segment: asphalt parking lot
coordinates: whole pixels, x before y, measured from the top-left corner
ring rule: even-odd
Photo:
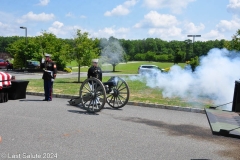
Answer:
[[[71,159],[82,160],[93,159],[110,159],[133,160],[137,159],[148,160],[175,160],[206,159],[221,160],[240,159],[240,140],[212,135],[207,119],[205,114],[176,111],[163,109],[149,108],[133,106],[126,106],[120,110],[113,110],[107,106],[100,112],[96,114],[90,114],[81,108],[68,105],[68,99],[62,99],[56,98],[51,102],[42,102],[43,97],[35,96],[28,96],[23,100],[13,100],[0,104],[0,135],[2,139],[0,143],[0,159]]]

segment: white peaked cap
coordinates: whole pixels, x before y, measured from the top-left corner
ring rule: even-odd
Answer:
[[[97,63],[98,63],[98,59],[92,59],[92,62]]]
[[[51,57],[51,54],[45,53],[45,57]]]

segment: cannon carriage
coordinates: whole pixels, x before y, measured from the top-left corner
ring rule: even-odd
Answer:
[[[89,78],[84,81],[80,87],[79,93],[79,97],[70,100],[68,104],[73,105],[75,106],[79,104],[89,112],[98,112],[102,109],[103,109],[106,103],[111,107],[115,109],[121,108],[125,106],[128,102],[129,98],[129,88],[127,84],[122,78],[118,77],[112,77],[106,82],[102,82],[96,78]]]

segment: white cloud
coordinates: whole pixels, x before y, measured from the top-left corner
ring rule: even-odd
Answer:
[[[51,1],[49,0],[40,0],[40,3],[39,1],[38,5],[43,6],[49,5],[47,4]]]
[[[230,31],[234,32],[240,28],[240,19],[235,16],[234,15],[233,19],[228,21],[229,20],[222,20],[218,23],[220,24],[217,24],[217,29],[221,32],[228,32],[228,31],[232,32]]]
[[[174,27],[166,28],[153,28],[149,29],[148,34],[149,32],[149,35],[156,37],[158,37],[162,39],[170,39],[172,37],[181,37],[181,32],[182,32],[181,28],[180,28],[173,26]]]
[[[1,22],[0,23],[0,27],[1,29],[5,29],[8,28],[8,25]]]
[[[57,21],[53,22],[53,23],[51,27],[49,27],[48,31],[56,35],[61,35],[66,34],[65,30],[63,29],[64,25],[62,22]]]
[[[178,23],[178,22],[175,16],[167,14],[159,14],[158,12],[154,11],[150,11],[149,13],[145,15],[143,20],[140,22],[134,25],[135,28],[150,27],[151,29],[151,27],[155,28],[162,27],[170,27],[174,25],[177,25]]]
[[[73,13],[69,12],[64,16],[74,18],[75,17]]]
[[[32,13],[34,12],[31,12],[27,13],[28,14],[22,16],[22,18],[17,20],[17,22],[22,23],[28,21],[28,20],[33,21],[49,21],[54,19],[55,18],[54,14],[50,13],[52,14],[47,14],[43,12],[44,13],[36,14]]]
[[[191,22],[189,23],[185,23],[183,27],[183,33],[188,34],[196,34],[201,31],[205,29],[205,25],[201,23],[200,22],[200,26],[199,24],[198,26]]]
[[[187,34],[196,34],[201,31],[205,29],[205,25],[201,23],[197,25],[192,22],[182,22],[178,20],[175,16],[168,14],[161,14],[156,11],[150,11],[149,13],[144,16],[143,20],[142,20],[134,25],[133,28],[141,30],[147,29],[147,32],[150,37],[156,37],[167,40],[177,39],[178,40],[182,40],[186,39]]]
[[[19,35],[20,29],[18,28],[20,27],[13,24],[11,24],[0,22],[0,35],[3,36],[14,36]]]
[[[227,9],[228,11],[233,13],[236,14],[240,14],[240,0],[229,0],[229,4],[227,5]]]
[[[110,11],[105,12],[105,14],[103,15],[108,16],[121,16],[129,14],[130,12],[129,8],[133,6],[137,3],[137,0],[127,0],[129,1],[125,1],[123,4],[119,5]]]
[[[129,14],[130,10],[129,12],[129,9],[124,7],[125,6],[120,5],[118,6],[111,11],[104,12],[106,13],[103,15],[108,16],[121,15],[125,15]]]
[[[220,40],[221,39],[225,39],[227,38],[223,35],[225,34],[223,34],[217,30],[211,30],[210,32],[203,34],[201,39],[204,41],[210,40],[214,40],[219,39]]]
[[[65,25],[64,24],[58,21],[54,21],[56,22],[53,22],[52,26],[56,28],[61,28]]]
[[[111,36],[118,38],[126,38],[127,36],[128,31],[129,33],[129,28],[124,28],[124,27],[116,29],[114,25],[113,27],[106,27],[103,29],[101,29],[96,32],[92,32],[91,36],[92,35],[94,37],[105,38],[109,38]]]
[[[188,4],[195,1],[196,0],[144,0],[144,6],[146,6],[151,9],[165,8],[169,8],[174,13],[181,13],[182,11],[182,9],[186,8]]]
[[[58,21],[54,21],[56,22],[53,22],[51,26],[49,27],[47,31],[54,34],[58,37],[65,38],[74,38],[76,35],[76,30],[79,29],[83,32],[90,32],[85,29],[81,28],[81,27],[76,25],[70,26],[63,25],[65,24],[63,23]],[[40,34],[42,33],[37,33]]]

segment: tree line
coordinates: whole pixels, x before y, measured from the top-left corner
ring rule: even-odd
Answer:
[[[139,40],[133,40],[119,39],[112,37],[108,39],[104,38],[99,39],[95,38],[96,39],[89,38],[89,34],[86,32],[82,32],[78,29],[73,39],[65,39],[57,38],[53,33],[43,32],[40,36],[32,37],[28,37],[27,43],[26,45],[25,37],[12,36],[14,37],[0,37],[0,53],[9,53],[14,59],[14,67],[23,67],[26,60],[34,59],[35,60],[41,61],[44,53],[48,53],[53,55],[53,59],[57,62],[59,69],[64,69],[67,63],[76,60],[79,66],[90,65],[92,58],[96,58],[100,56],[106,46],[110,46],[118,41],[121,47],[112,47],[111,52],[107,54],[107,63],[113,61],[111,54],[122,48],[121,52],[124,52],[124,58],[120,61],[147,61],[170,62],[177,64],[177,63],[189,61],[196,61],[200,56],[205,55],[213,48],[226,48],[232,50],[240,50],[239,40],[240,30],[237,31],[232,40],[228,41],[223,39],[221,40],[197,41],[193,43],[191,39],[187,39],[183,41],[167,41],[157,38],[150,38]],[[114,62],[113,66],[116,66],[118,62]]]

